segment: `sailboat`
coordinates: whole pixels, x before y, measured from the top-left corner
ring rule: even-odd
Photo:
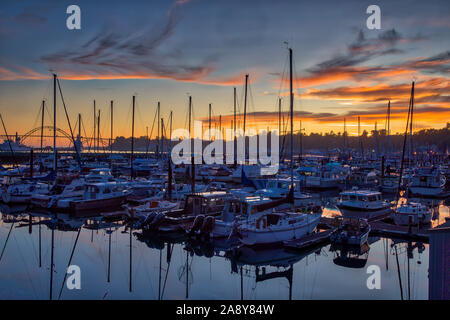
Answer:
[[[304,213],[300,213],[293,210],[280,212],[275,211],[263,215],[256,220],[246,221],[239,226],[238,233],[242,244],[250,246],[257,245],[261,245],[279,243],[295,239],[299,239],[314,231],[320,220],[322,213],[322,209],[318,212],[313,211]],[[294,99],[293,92],[292,53],[292,49],[289,47],[290,77],[290,123],[291,127],[290,134],[290,170],[291,176],[289,197],[291,197],[291,202],[293,203],[294,184],[293,155],[293,103]]]
[[[406,127],[404,137],[403,149],[401,162],[400,175],[400,180],[398,185],[397,194],[397,206],[394,210],[391,215],[395,223],[401,225],[407,225],[423,223],[427,223],[431,221],[432,214],[430,210],[426,207],[418,203],[410,202],[407,198],[406,201],[399,205],[399,196],[400,182],[402,177],[405,152],[406,145],[408,132],[408,125],[409,127],[410,135],[410,139],[412,139],[412,124],[413,118],[414,96],[414,82],[412,82],[411,93],[408,112]],[[415,186],[412,182],[409,186],[408,192],[411,193],[411,186]],[[410,153],[412,153],[412,143],[410,140]]]

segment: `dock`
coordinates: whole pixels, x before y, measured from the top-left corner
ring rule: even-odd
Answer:
[[[381,236],[386,236],[390,237],[406,239],[422,241],[429,241],[429,227],[423,228],[419,228],[416,226],[403,226],[395,225],[380,221],[370,222],[371,230],[370,235]]]
[[[427,242],[429,241],[429,227],[407,226],[401,226],[388,223],[383,221],[390,216],[388,215],[384,215],[369,219],[370,227],[371,227],[370,236],[377,236],[399,238],[409,240]],[[331,234],[335,231],[337,227],[336,220],[331,217],[321,217],[318,228],[323,230],[307,236],[301,239],[297,239],[283,242],[285,249],[298,251],[316,245],[324,245],[329,243]]]
[[[325,244],[329,242],[330,236],[334,231],[334,229],[327,229],[329,230],[320,231],[309,235],[300,239],[293,240],[287,241],[284,242],[284,248],[288,250],[300,250],[317,245],[321,244]]]

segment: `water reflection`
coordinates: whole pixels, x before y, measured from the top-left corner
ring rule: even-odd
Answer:
[[[2,206],[0,226],[0,298],[7,299],[250,299],[428,299],[428,264],[430,247],[427,243],[372,237],[367,245],[357,249],[327,244],[298,252],[293,252],[280,248],[255,249],[247,247],[234,248],[235,239],[224,239],[211,242],[191,240],[180,234],[162,235],[134,230],[118,217],[94,217],[82,219],[60,214],[30,213],[21,208]],[[82,290],[70,290],[64,285],[67,277],[65,270],[71,264],[78,265],[82,272]],[[366,268],[374,263],[382,268],[382,290],[369,290],[366,286],[367,277]],[[433,226],[444,223],[448,213],[448,207],[441,202],[436,205]],[[338,215],[339,211],[331,206],[326,211],[326,216]]]

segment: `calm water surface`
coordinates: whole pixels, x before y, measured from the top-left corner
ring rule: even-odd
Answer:
[[[77,221],[61,216],[56,225],[51,223],[48,217],[33,216],[33,226],[29,226],[29,215],[21,212],[21,208],[3,207],[0,225],[0,247],[2,254],[0,265],[0,299],[50,299],[51,238],[54,234],[54,269],[52,299],[258,299],[402,299],[408,299],[408,287],[410,299],[428,299],[429,244],[382,238],[370,238],[370,249],[359,252],[345,252],[345,248],[335,248],[328,245],[297,253],[288,252],[282,249],[256,250],[245,248],[232,253],[222,250],[228,245],[224,241],[215,243],[215,247],[174,239],[165,239],[143,235],[140,231],[132,231],[130,249],[130,231],[119,223],[102,223],[97,227],[96,221]],[[63,286],[65,273],[75,242],[76,245],[71,263],[81,268],[81,290],[70,290]],[[369,265],[378,265],[381,270],[381,290],[369,290],[365,284],[369,276],[366,272]],[[449,208],[441,204],[437,209],[435,224],[449,216]],[[330,209],[324,213],[330,215],[336,214],[336,210]],[[12,210],[19,210],[18,214],[7,214]],[[47,221],[39,225],[39,219]],[[79,237],[76,241],[80,224]]]

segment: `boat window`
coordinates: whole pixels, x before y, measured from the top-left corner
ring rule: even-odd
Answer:
[[[377,196],[375,195],[370,196],[368,197],[369,201],[376,201],[377,200]]]
[[[359,196],[358,199],[363,202],[366,202],[367,201],[367,197],[363,196]]]
[[[111,191],[110,188],[106,187],[108,188],[105,188],[103,192],[104,194],[108,194],[112,192]]]
[[[350,195],[349,197],[350,201],[351,199],[352,201],[357,199],[356,195]]]

